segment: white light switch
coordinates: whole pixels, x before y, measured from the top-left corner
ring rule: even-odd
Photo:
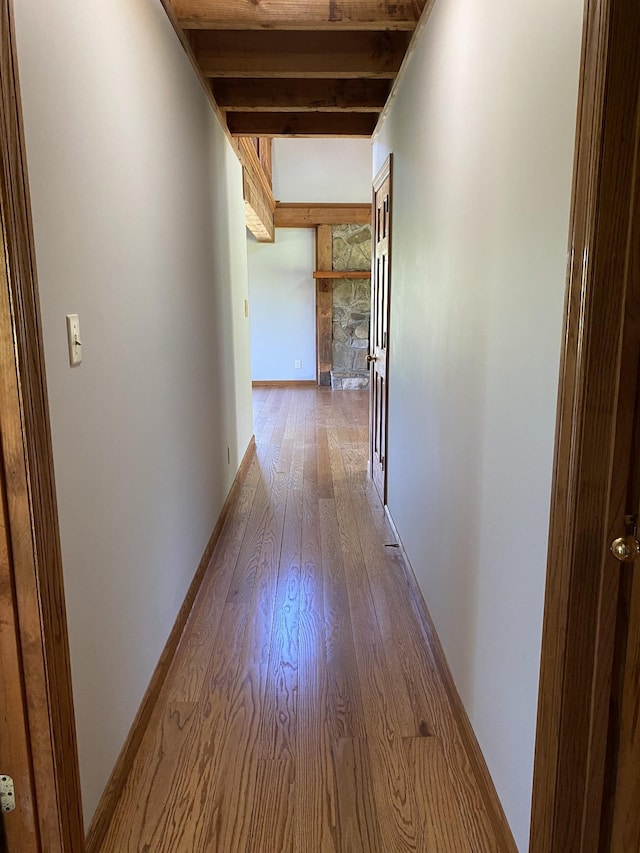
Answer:
[[[79,320],[78,314],[66,314],[70,366],[78,365],[82,360],[81,342]]]

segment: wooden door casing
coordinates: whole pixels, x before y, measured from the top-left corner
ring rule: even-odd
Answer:
[[[603,853],[612,849],[606,836],[608,803],[602,792],[610,788],[612,750],[608,734],[611,717],[611,677],[615,676],[614,649],[621,630],[618,607],[621,571],[608,549],[612,538],[622,533],[629,479],[638,366],[636,332],[631,333],[636,272],[631,264],[637,242],[637,130],[640,88],[640,7],[635,0],[589,0],[586,4],[578,111],[578,124],[571,217],[565,333],[560,378],[539,695],[530,849],[532,853]]]
[[[26,724],[27,716],[20,649],[15,590],[13,579],[9,531],[7,499],[3,466],[0,466],[0,774],[13,778],[16,797],[16,809],[4,815],[0,813],[0,822],[4,844],[0,844],[0,850],[17,851],[21,853],[38,853],[41,849],[38,827],[28,732]]]
[[[11,729],[25,731],[33,791],[16,791],[17,808],[33,803],[32,819],[37,822],[37,834],[30,833],[40,843],[37,849],[53,853],[82,853],[85,846],[60,543],[33,234],[19,87],[12,0],[0,0],[0,217],[3,261],[0,265],[0,464],[2,468],[4,549],[2,554],[3,598],[1,615],[13,613],[17,649],[6,662],[12,688]],[[8,825],[29,816],[7,815],[6,826],[9,853],[33,849],[13,844]]]
[[[370,363],[370,473],[382,501],[386,505],[387,491],[388,381],[389,365],[389,343],[391,244],[392,155],[389,156],[376,177],[373,187],[373,210],[371,312],[370,357],[374,359]]]

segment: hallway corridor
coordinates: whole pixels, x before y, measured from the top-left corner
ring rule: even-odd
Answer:
[[[501,818],[473,756],[468,754],[455,710],[451,706],[415,588],[408,581],[400,552],[367,473],[368,393],[264,387],[253,392],[257,449],[222,533],[158,703],[101,848],[104,853],[200,853],[263,853],[339,851],[419,851],[479,853],[514,850],[501,827]]]

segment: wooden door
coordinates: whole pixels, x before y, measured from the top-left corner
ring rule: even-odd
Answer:
[[[617,562],[612,552],[607,554],[605,572],[619,578],[604,782],[604,790],[599,849],[600,853],[634,853],[640,850],[640,558],[633,560],[633,549],[624,562]],[[640,109],[635,117],[635,164],[631,179],[632,192],[628,227],[629,238],[626,249],[626,294],[620,366],[620,376],[608,535],[613,539],[623,536],[631,547],[637,542],[640,513],[640,168]]]
[[[640,563],[617,563],[608,546],[625,532],[625,516],[639,514],[638,462],[640,439],[640,103],[640,4],[635,0],[589,0],[586,5],[571,223],[565,334],[560,384],[539,696],[530,853],[636,853],[640,848],[640,753],[636,718],[639,705]]]
[[[387,445],[389,352],[388,341],[390,306],[391,201],[392,197],[392,156],[391,154],[376,177],[373,187],[373,209],[371,315],[370,353],[368,357],[370,368],[370,472],[382,502],[386,505],[387,491]]]

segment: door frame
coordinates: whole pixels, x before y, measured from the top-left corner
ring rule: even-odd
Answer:
[[[564,341],[560,374],[537,725],[530,849],[534,853],[598,851],[603,794],[611,680],[620,572],[607,547],[615,530],[623,531],[621,500],[616,517],[610,518],[609,506],[616,503],[613,474],[618,405],[626,405],[619,392],[627,277],[624,260],[629,233],[632,180],[637,180],[634,131],[638,121],[640,10],[636,0],[587,0],[585,8],[570,234]]]
[[[0,0],[0,210],[4,256],[0,301],[0,462],[5,493],[7,536],[9,542],[8,575],[13,592],[26,720],[18,721],[26,727],[35,798],[34,806],[41,849],[53,853],[83,853],[84,835],[57,508],[32,224],[21,111],[12,0]]]
[[[375,300],[377,276],[377,240],[377,218],[376,196],[385,182],[389,181],[389,214],[388,227],[386,319],[387,339],[385,349],[384,404],[384,440],[385,456],[382,461],[383,487],[379,496],[383,505],[387,506],[388,486],[388,443],[389,401],[388,384],[390,353],[389,347],[392,285],[391,273],[392,265],[393,195],[393,170],[394,154],[390,152],[382,165],[378,170],[372,182],[371,227],[372,254],[371,271],[371,329],[369,337],[370,355],[376,356],[371,350],[375,346],[374,339]],[[375,361],[370,363],[369,436],[369,473],[376,487],[373,462],[374,452],[374,423]]]

